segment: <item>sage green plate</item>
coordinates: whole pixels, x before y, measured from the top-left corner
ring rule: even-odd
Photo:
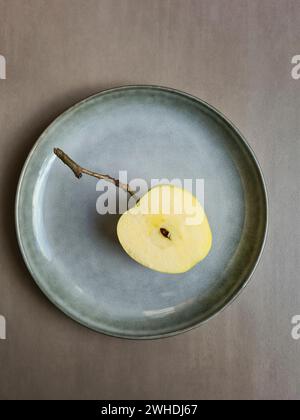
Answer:
[[[267,202],[265,184],[255,156],[243,137],[227,119],[211,106],[192,96],[172,89],[153,86],[129,86],[109,90],[82,101],[57,118],[41,136],[30,153],[21,175],[16,198],[16,222],[18,239],[24,259],[35,281],[51,301],[69,316],[90,328],[114,336],[139,339],[164,337],[188,330],[209,319],[232,301],[246,284],[254,270],[263,248],[267,227]],[[149,181],[153,178],[205,179],[205,208],[213,233],[213,246],[208,257],[187,273],[179,275],[162,274],[145,268],[128,257],[119,244],[116,235],[117,215],[99,215],[96,211],[96,203],[101,193],[96,190],[97,180],[87,177],[77,180],[69,169],[54,156],[53,147],[60,147],[85,167],[117,177],[119,170],[128,170],[128,179],[141,178]]]

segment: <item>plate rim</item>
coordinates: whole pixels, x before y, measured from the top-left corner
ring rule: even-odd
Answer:
[[[15,198],[15,225],[17,240],[22,257],[29,272],[34,281],[50,302],[71,319],[89,329],[105,335],[122,339],[135,340],[152,340],[170,337],[190,331],[199,327],[217,316],[227,309],[240,295],[249,283],[260,261],[265,248],[268,234],[269,222],[269,202],[267,186],[261,167],[254,151],[245,137],[232,121],[222,112],[204,100],[196,96],[175,88],[152,84],[128,84],[102,90],[91,95],[83,99],[69,107],[55,118],[52,121],[41,133],[33,145],[25,161],[18,181]],[[67,115],[83,105],[89,101],[106,94],[122,91],[130,90],[131,89],[152,89],[176,94],[192,100],[207,108],[215,114],[232,129],[248,151],[255,165],[260,179],[265,202],[265,220],[263,234],[263,239],[259,246],[259,251],[255,262],[248,275],[240,287],[234,294],[226,300],[224,305],[202,321],[193,323],[187,327],[177,329],[173,331],[148,335],[133,335],[118,333],[93,326],[86,322],[55,300],[51,294],[46,291],[38,275],[31,267],[29,259],[26,254],[25,248],[22,243],[22,236],[19,225],[19,213],[20,207],[19,203],[23,182],[25,178],[26,170],[35,151],[47,134],[50,129]]]

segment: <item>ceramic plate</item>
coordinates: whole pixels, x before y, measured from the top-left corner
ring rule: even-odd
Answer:
[[[183,332],[204,322],[221,310],[236,297],[252,274],[263,248],[267,225],[267,202],[264,181],[256,159],[248,144],[235,127],[222,115],[208,104],[190,95],[171,89],[153,86],[127,86],[106,91],[80,102],[56,119],[37,141],[26,162],[19,183],[16,202],[16,222],[18,239],[24,259],[35,281],[50,300],[69,316],[92,329],[115,336],[130,338],[156,338]],[[127,170],[129,179],[142,178],[149,181],[154,178],[205,180],[205,208],[213,234],[213,245],[208,257],[187,273],[178,275],[161,274],[145,268],[129,258],[118,243],[116,233],[117,215],[99,215],[95,209],[101,187],[94,178],[84,177],[79,180],[53,154],[53,147],[60,147],[83,166],[118,177],[119,170]]]

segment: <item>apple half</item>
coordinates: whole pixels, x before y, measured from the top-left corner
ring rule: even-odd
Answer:
[[[203,208],[196,197],[186,190],[173,185],[158,185],[147,192],[134,207],[125,212],[119,220],[117,227],[117,235],[122,246],[128,255],[139,263],[153,270],[165,273],[183,273],[189,270],[206,257],[211,249],[212,241],[212,233]]]

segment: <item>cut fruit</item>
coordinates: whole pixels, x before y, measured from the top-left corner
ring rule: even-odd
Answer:
[[[207,218],[202,207],[197,199],[188,191],[172,185],[158,185],[147,192],[134,207],[123,214],[118,223],[117,232],[120,243],[129,256],[139,263],[151,269],[166,273],[182,273],[189,270],[208,255],[212,244],[212,234]]]

